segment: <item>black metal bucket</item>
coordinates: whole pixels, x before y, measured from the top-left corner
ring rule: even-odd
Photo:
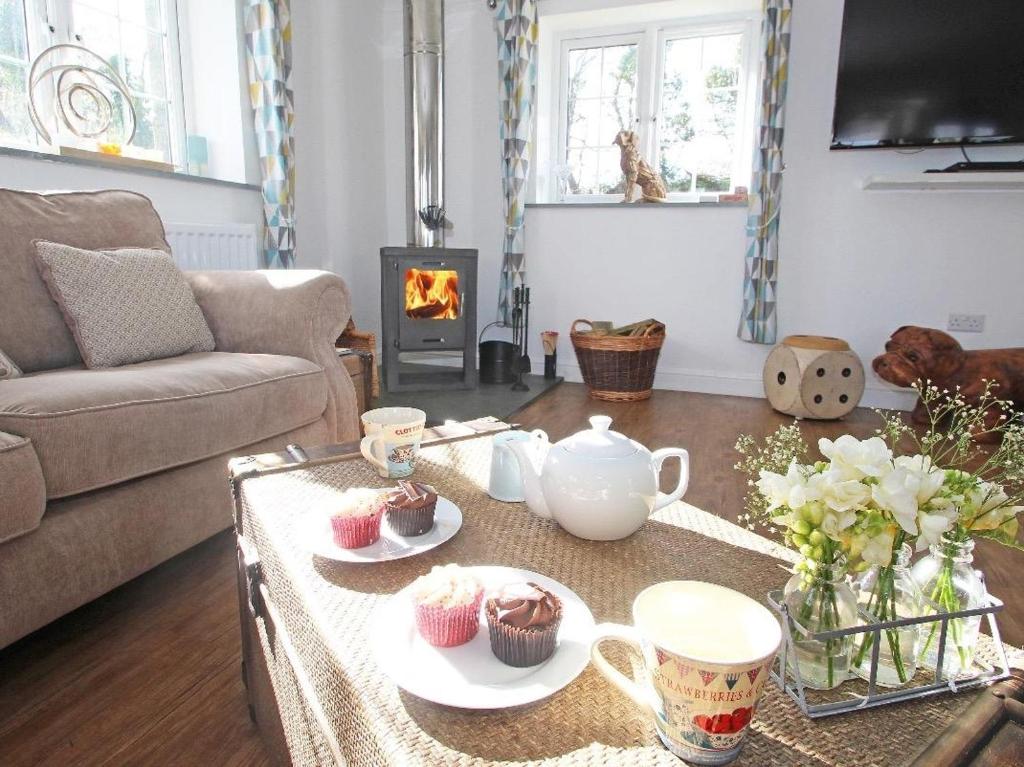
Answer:
[[[481,383],[496,384],[514,383],[517,377],[517,364],[520,356],[518,351],[518,347],[509,341],[491,340],[486,341],[480,340],[479,344],[479,379]],[[498,323],[492,323],[481,330],[480,338],[481,340],[485,331]]]

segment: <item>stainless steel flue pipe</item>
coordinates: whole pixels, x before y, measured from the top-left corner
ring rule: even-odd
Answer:
[[[436,218],[444,204],[444,0],[404,0],[406,118],[407,168],[407,237],[409,246],[444,247],[444,225],[436,225]],[[432,214],[435,219],[434,225],[429,224]]]

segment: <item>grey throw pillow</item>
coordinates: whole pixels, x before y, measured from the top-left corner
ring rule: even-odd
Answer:
[[[195,352],[212,351],[215,347],[214,338],[185,278],[167,253],[157,250],[129,248],[116,250],[92,251],[44,241],[35,241],[37,263],[42,276],[75,339],[85,364],[90,368],[111,367]]]
[[[0,349],[0,380],[16,378],[21,376],[22,372],[18,366]]]

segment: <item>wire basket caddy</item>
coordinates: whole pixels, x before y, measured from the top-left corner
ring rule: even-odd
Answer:
[[[817,718],[921,698],[943,692],[955,692],[978,687],[1008,678],[1010,674],[1009,663],[994,615],[1003,609],[1004,603],[992,595],[986,595],[987,603],[980,607],[920,617],[878,622],[859,606],[858,611],[863,624],[853,627],[811,633],[792,620],[780,589],[768,593],[768,603],[781,618],[783,629],[783,641],[770,673],[771,678],[787,693],[808,717]],[[807,691],[801,678],[798,664],[794,662],[787,675],[790,655],[795,654],[794,631],[801,639],[823,642],[861,634],[872,634],[870,668],[866,693],[849,691],[845,699],[811,703],[808,699]],[[925,677],[925,681],[915,684],[913,679],[900,689],[881,691],[877,681],[881,632],[923,624],[939,624],[939,635],[936,664],[933,669],[919,671],[915,678]],[[984,616],[987,620],[991,640],[998,663],[994,665],[977,656],[972,661],[974,672],[954,679],[943,677],[944,654],[947,648],[947,634],[950,620]]]

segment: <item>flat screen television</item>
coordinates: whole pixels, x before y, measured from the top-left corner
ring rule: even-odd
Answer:
[[[846,0],[837,79],[832,149],[1024,143],[1024,0]]]

